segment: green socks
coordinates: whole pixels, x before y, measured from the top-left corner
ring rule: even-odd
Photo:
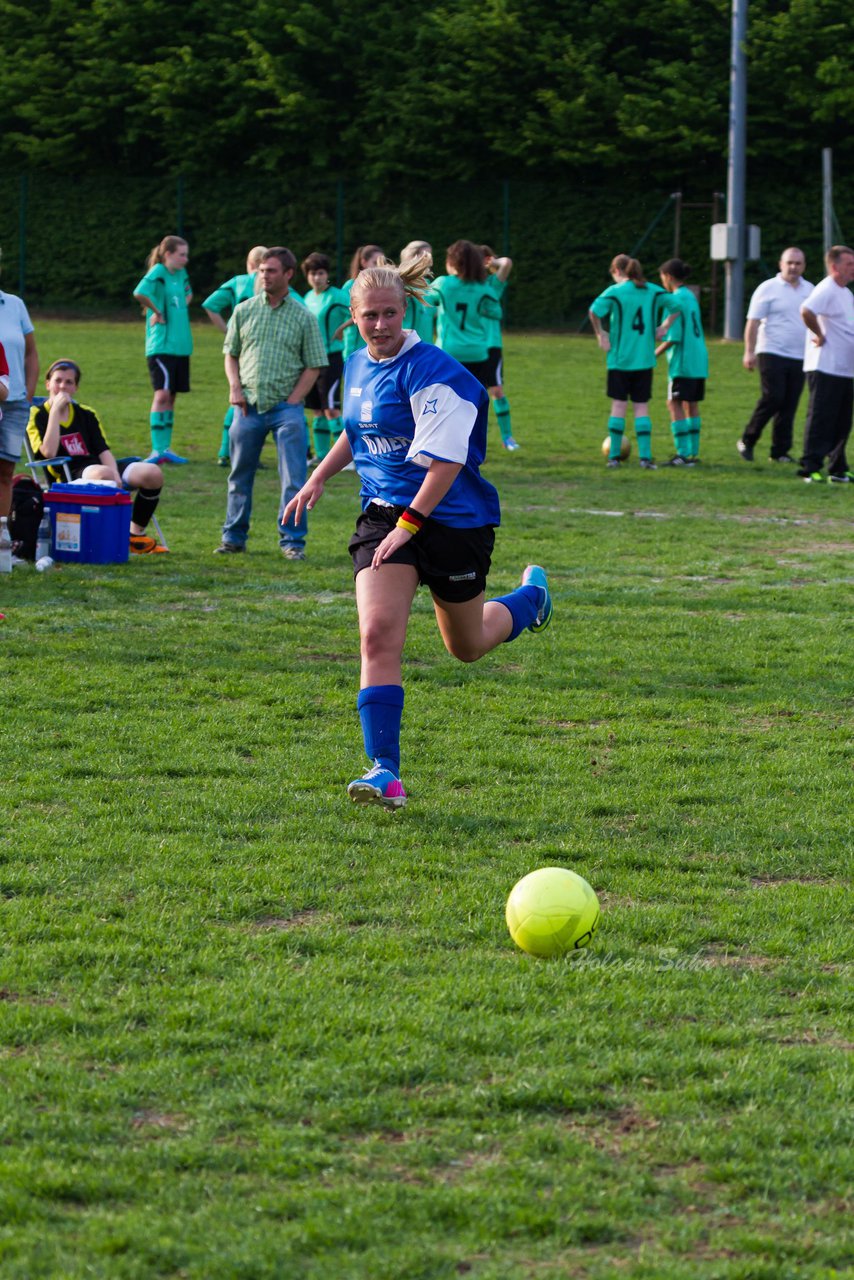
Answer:
[[[150,430],[153,452],[161,453],[168,449],[171,443],[173,416],[173,412],[150,412]]]
[[[639,417],[635,419],[635,428],[637,439],[639,455],[640,459],[646,461],[652,461],[651,446],[651,421],[649,417]]]
[[[331,447],[332,439],[330,428],[330,422],[324,417],[316,417],[313,422],[312,429],[315,457],[320,461],[328,454]]]
[[[686,427],[690,427],[689,455],[694,458],[699,456],[700,437],[701,425],[701,417],[697,416],[686,420]]]
[[[512,436],[511,417],[509,401],[506,397],[501,397],[493,399],[493,404],[497,419],[502,441],[506,441]]]
[[[609,460],[620,460],[622,440],[625,426],[625,419],[611,416],[608,420],[608,430],[610,438],[610,445]]]
[[[686,458],[691,455],[691,440],[692,436],[690,419],[677,419],[672,421],[671,426],[675,448],[678,455]]]

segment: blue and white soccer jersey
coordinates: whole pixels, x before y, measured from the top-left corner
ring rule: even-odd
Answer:
[[[399,353],[390,359],[375,361],[364,347],[349,358],[345,364],[344,424],[360,479],[363,510],[373,501],[403,506],[413,501],[423,482],[425,471],[435,459],[463,466],[448,493],[432,512],[432,518],[451,527],[472,528],[500,524],[500,510],[497,492],[480,474],[479,468],[485,457],[489,396],[476,379],[454,359],[435,346],[421,341],[415,332],[408,332]]]

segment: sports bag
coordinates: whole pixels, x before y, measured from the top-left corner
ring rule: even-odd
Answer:
[[[31,560],[35,559],[38,531],[44,511],[44,494],[40,486],[29,476],[21,474],[14,476],[12,484],[12,505],[8,524],[12,545],[13,554],[21,558]]]

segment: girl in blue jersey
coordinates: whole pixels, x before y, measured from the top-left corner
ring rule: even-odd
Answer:
[[[383,266],[361,271],[351,290],[351,314],[366,345],[345,364],[344,433],[285,510],[284,521],[316,506],[327,480],[353,459],[361,480],[362,513],[349,546],[354,565],[361,643],[361,689],[358,702],[366,752],[371,765],[366,774],[350,783],[347,791],[355,803],[377,803],[392,811],[404,805],[407,797],[400,779],[400,731],[403,707],[402,653],[412,602],[420,582],[430,587],[438,628],[449,654],[470,663],[526,630],[543,631],[554,611],[543,568],[530,564],[523,573],[521,586],[508,595],[486,601],[484,591],[500,511],[496,491],[480,474],[486,443],[488,397],[484,388],[453,358],[402,327],[408,297],[420,297],[427,285],[422,260],[401,268]]]

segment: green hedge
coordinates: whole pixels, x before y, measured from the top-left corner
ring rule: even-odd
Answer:
[[[424,237],[437,248],[437,269],[442,269],[441,249],[459,236],[486,241],[514,258],[513,286],[507,295],[508,323],[516,327],[578,328],[591,298],[608,283],[607,264],[614,253],[634,250],[656,217],[661,219],[637,251],[649,274],[674,248],[673,204],[658,175],[648,186],[568,184],[496,179],[476,185],[434,183],[420,176],[386,191],[358,184],[239,173],[227,181],[92,174],[72,180],[41,172],[5,182],[7,198],[0,206],[0,243],[4,249],[3,285],[18,292],[23,270],[25,300],[34,309],[110,313],[132,310],[131,290],[143,272],[147,251],[165,234],[182,228],[191,245],[190,273],[197,303],[221,280],[240,270],[245,249],[256,243],[286,243],[299,257],[316,248],[327,252],[346,271],[351,252],[358,243],[377,242],[394,256],[409,238]],[[793,241],[806,249],[811,279],[820,278],[821,194],[817,156],[815,181],[810,186],[766,185],[748,194],[749,217],[762,226],[763,260],[747,267],[746,292],[773,269],[780,250]],[[680,254],[694,264],[708,319],[711,266],[708,257],[710,209],[683,209]],[[725,179],[722,172],[683,194],[686,204],[708,202]],[[836,183],[836,209],[850,208],[854,179]],[[723,274],[720,270],[718,323],[723,315]]]

